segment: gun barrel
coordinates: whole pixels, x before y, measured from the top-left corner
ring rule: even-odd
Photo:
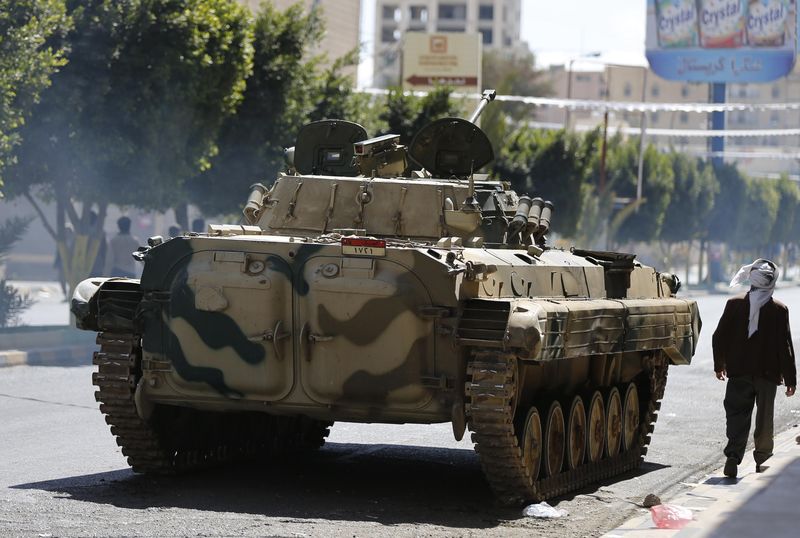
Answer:
[[[471,116],[469,120],[471,123],[475,123],[489,102],[494,100],[496,96],[496,90],[490,89],[486,89],[483,93],[480,101],[476,109]]]

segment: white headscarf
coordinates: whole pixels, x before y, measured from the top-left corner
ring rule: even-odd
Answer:
[[[751,264],[742,266],[730,282],[731,287],[744,284],[749,280],[751,288],[748,294],[750,305],[748,331],[748,339],[756,332],[758,328],[760,310],[772,297],[779,272],[777,266],[771,261],[764,259],[757,259]]]

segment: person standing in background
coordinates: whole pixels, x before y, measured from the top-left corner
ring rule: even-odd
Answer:
[[[749,280],[751,288],[747,293],[729,299],[712,339],[715,375],[718,379],[727,382],[724,404],[726,415],[726,434],[728,442],[724,450],[726,458],[724,474],[732,478],[737,477],[737,467],[744,457],[754,404],[756,408],[754,438],[755,448],[753,454],[757,472],[761,472],[763,463],[772,455],[774,402],[778,385],[785,384],[787,397],[793,396],[796,388],[796,368],[787,307],[772,297],[778,277],[778,267],[767,259],[757,259],[751,264],[742,266],[731,281],[730,286],[742,285]]]
[[[206,227],[205,222],[203,218],[197,218],[192,221],[191,228],[193,233],[206,233]]]
[[[138,239],[130,235],[131,219],[125,216],[118,218],[117,224],[119,231],[118,235],[111,239],[106,260],[106,269],[105,274],[114,277],[119,277],[136,278],[136,268],[132,253],[138,249],[139,245]]]

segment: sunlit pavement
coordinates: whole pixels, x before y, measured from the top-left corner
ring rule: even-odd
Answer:
[[[34,301],[31,307],[20,315],[19,325],[37,326],[56,325],[70,325],[69,304],[58,283],[54,281],[9,281],[9,284]]]
[[[738,478],[730,479],[724,476],[721,467],[696,486],[674,498],[662,502],[687,508],[693,513],[693,520],[681,529],[658,529],[654,523],[649,510],[627,521],[624,525],[605,534],[602,538],[651,538],[658,537],[697,538],[748,538],[763,536],[773,538],[798,537],[797,502],[797,485],[800,481],[800,428],[794,427],[776,437],[774,456],[766,462],[763,473],[757,473],[749,451],[738,471]]]

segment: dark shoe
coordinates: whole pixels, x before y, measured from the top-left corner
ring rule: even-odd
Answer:
[[[760,464],[756,464],[755,471],[757,473],[761,473],[765,470],[763,466]]]
[[[733,458],[728,458],[724,467],[723,471],[725,476],[731,478],[737,478],[737,461]]]

